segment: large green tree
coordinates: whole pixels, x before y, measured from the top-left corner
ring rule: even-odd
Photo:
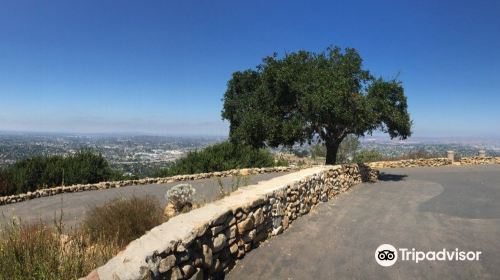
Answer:
[[[279,57],[275,54],[263,59],[263,63],[255,69],[235,72],[228,84],[224,99],[222,117],[230,122],[230,139],[235,142],[245,143],[256,147],[285,145],[290,146],[296,143],[310,142],[318,137],[327,147],[326,164],[335,164],[338,149],[341,142],[349,134],[363,136],[377,130],[387,132],[391,138],[398,137],[404,139],[411,135],[411,122],[407,107],[407,103],[402,84],[396,80],[387,81],[381,78],[374,78],[368,70],[363,69],[361,57],[355,49],[349,48],[329,47],[324,52],[318,53],[300,51]]]

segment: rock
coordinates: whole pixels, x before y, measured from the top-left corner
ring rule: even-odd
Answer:
[[[235,226],[231,226],[230,228],[226,230],[226,236],[228,239],[232,239],[236,237],[237,231],[237,227]]]
[[[237,256],[238,260],[239,259],[243,257],[244,257],[245,253],[245,250],[243,248],[239,248]]]
[[[176,259],[175,255],[170,255],[160,261],[159,266],[159,272],[162,273],[166,272],[176,265]]]
[[[239,174],[239,175],[243,176],[247,176],[251,174],[250,173],[249,169],[240,169]]]
[[[262,208],[260,208],[256,210],[253,215],[255,220],[254,224],[257,226],[263,223],[264,221],[264,214]]]
[[[213,240],[213,251],[214,253],[220,251],[226,244],[227,239],[225,235],[224,234],[220,234],[218,235]]]
[[[244,233],[242,238],[244,242],[249,243],[253,241],[255,239],[256,235],[256,230],[254,229],[250,231],[249,231],[245,233]]]
[[[212,232],[212,235],[215,236],[219,233],[225,229],[226,228],[222,225],[218,226],[215,226],[211,228]]]
[[[203,244],[202,248],[204,259],[204,263],[207,268],[210,268],[212,265],[212,260],[213,262],[212,255],[212,249],[208,246],[204,244]]]
[[[219,272],[222,271],[223,268],[220,260],[218,259],[216,259],[214,265],[213,269],[215,272]]]
[[[252,214],[245,219],[237,223],[238,231],[241,234],[253,228],[254,226],[254,218]]]
[[[229,215],[227,221],[226,219],[226,224],[229,226],[231,226],[237,223],[235,222],[237,221],[235,217],[233,215]]]
[[[172,269],[165,273],[165,275],[161,278],[163,279],[167,279],[176,280],[183,279],[182,273],[180,268],[176,267],[173,267]]]
[[[235,254],[238,250],[238,245],[235,243],[231,245],[229,249],[231,254]]]
[[[191,280],[203,280],[204,278],[203,270],[199,268],[197,268],[197,271],[188,279]]]
[[[212,224],[216,226],[216,225],[220,225],[223,224],[231,213],[230,211],[229,211],[225,213],[216,218],[212,223]]]
[[[283,231],[283,227],[281,226],[277,227],[279,228],[274,228],[271,233],[273,235],[277,235],[282,233]]]
[[[185,278],[188,278],[192,276],[196,271],[196,269],[191,265],[187,264],[182,267],[182,271],[184,275]]]

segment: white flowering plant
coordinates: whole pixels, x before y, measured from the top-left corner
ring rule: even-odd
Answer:
[[[182,210],[186,206],[192,206],[193,201],[193,197],[196,191],[190,184],[180,184],[173,187],[166,192],[165,197],[167,203],[171,203],[178,210]]]

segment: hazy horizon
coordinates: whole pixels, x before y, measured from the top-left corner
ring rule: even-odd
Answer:
[[[44,131],[10,130],[4,130],[0,129],[0,136],[4,135],[9,136],[13,135],[38,136],[68,136],[91,137],[139,137],[143,136],[148,137],[172,137],[201,138],[205,137],[212,138],[217,138],[221,139],[229,137],[227,133],[220,134],[200,133],[165,133],[161,134],[157,133],[133,132],[134,131],[124,132],[82,132],[60,131]],[[477,141],[491,141],[500,142],[500,136],[480,136],[476,135],[472,136],[455,135],[449,136],[412,136],[405,140],[401,140],[398,138],[391,139],[387,134],[377,132],[372,135],[366,135],[360,138],[361,141],[369,141],[373,140],[380,141],[403,142],[407,142],[409,143],[415,141],[420,142],[424,141],[428,143],[433,141],[444,142],[457,142],[466,141],[470,142]]]

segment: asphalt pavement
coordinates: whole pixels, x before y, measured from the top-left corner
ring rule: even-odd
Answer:
[[[89,209],[95,206],[100,206],[110,200],[121,197],[130,197],[134,196],[138,197],[151,196],[157,198],[163,207],[166,203],[164,196],[167,190],[176,185],[183,183],[189,183],[196,189],[195,200],[199,202],[209,202],[215,200],[219,194],[219,181],[215,178],[204,179],[164,184],[159,184],[128,186],[118,188],[72,193],[65,193],[53,196],[39,198],[18,203],[5,205],[0,206],[0,223],[4,224],[10,222],[14,216],[24,223],[42,222],[47,223],[52,223],[60,218],[62,209],[63,224],[68,228],[77,226],[82,220]],[[226,191],[237,185],[242,186],[249,184],[254,184],[260,181],[287,174],[282,172],[280,173],[267,173],[240,177],[239,184],[237,177],[226,177],[220,179]]]
[[[286,232],[267,241],[240,260],[228,275],[226,279],[500,279],[500,165],[425,168],[385,169],[379,182],[371,184],[366,183],[353,187],[350,191],[316,207],[311,213],[296,220]],[[480,252],[479,260],[451,261],[424,260],[419,262],[402,260],[402,249],[420,251],[426,254],[430,251],[467,251]],[[392,266],[384,267],[378,264],[375,258],[375,251],[381,244],[392,244],[396,249],[398,258]]]

